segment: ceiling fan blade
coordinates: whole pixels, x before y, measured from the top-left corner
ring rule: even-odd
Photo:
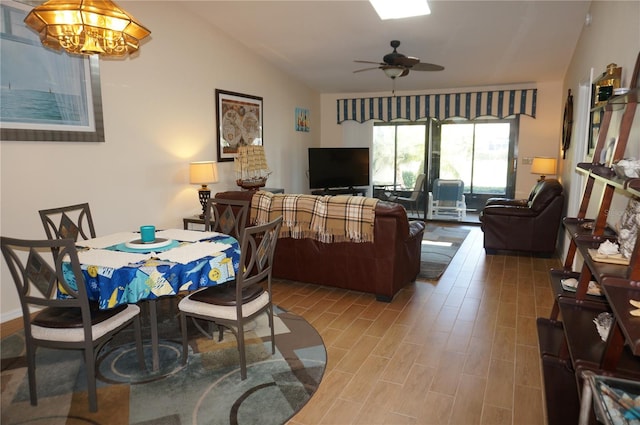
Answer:
[[[411,67],[412,70],[419,71],[441,71],[445,69],[443,66],[429,63],[426,63],[420,62]]]
[[[403,72],[399,77],[403,77],[409,74],[410,70],[409,68],[406,68]]]
[[[371,68],[366,68],[353,71],[355,73],[371,70],[377,69],[380,67],[369,67]]]
[[[397,57],[395,60],[395,65],[397,65],[407,67],[412,67],[420,63],[419,59],[415,57],[409,57],[403,56],[405,57]]]
[[[364,63],[371,64],[382,65],[386,65],[383,63],[376,62],[370,61],[358,60],[354,60],[355,63]]]

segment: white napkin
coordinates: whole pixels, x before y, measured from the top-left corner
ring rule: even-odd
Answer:
[[[217,232],[209,232],[189,230],[175,229],[168,229],[164,230],[156,231],[156,238],[164,238],[173,240],[191,242],[195,242],[203,240],[212,238],[221,234]]]
[[[134,232],[120,232],[104,236],[86,240],[77,240],[76,245],[81,247],[96,248],[105,248],[116,245],[120,243],[127,242],[139,238],[139,234]]]
[[[78,256],[81,264],[114,268],[118,268],[126,266],[132,263],[135,263],[146,260],[151,258],[151,254],[147,254],[131,253],[116,251],[101,249],[91,249],[83,251],[79,251]]]
[[[185,264],[207,256],[213,256],[231,247],[232,245],[212,242],[197,242],[185,245],[163,252],[156,254],[156,257],[162,260]]]

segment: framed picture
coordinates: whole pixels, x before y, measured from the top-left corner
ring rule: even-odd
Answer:
[[[594,150],[599,137],[600,129],[603,117],[604,117],[604,108],[596,108],[591,110],[589,120],[589,129],[588,150],[588,155],[593,156]]]
[[[309,121],[310,117],[310,113],[308,109],[296,107],[295,112],[295,130],[302,132],[310,132],[310,123]]]
[[[248,145],[263,145],[263,101],[262,97],[254,96],[217,89],[215,90],[217,123],[217,154],[219,162],[232,161],[237,155],[238,147]]]
[[[0,18],[4,24],[0,28],[0,86],[2,101],[0,112],[0,141],[104,142],[104,131],[98,58],[78,56],[43,48],[38,35],[24,24],[23,20],[31,9],[28,5],[13,1],[3,1],[0,5]]]

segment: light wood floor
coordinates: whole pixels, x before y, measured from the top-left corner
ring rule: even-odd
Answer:
[[[419,281],[403,289],[390,304],[378,302],[371,295],[291,282],[278,282],[274,291],[274,300],[280,306],[306,318],[321,334],[328,351],[328,366],[319,389],[308,404],[290,421],[289,425],[334,424],[519,424],[546,424],[535,318],[550,315],[552,298],[547,270],[560,265],[557,259],[543,259],[524,256],[486,256],[482,247],[482,231],[474,226],[471,232],[444,274],[437,282]]]
[[[493,424],[546,424],[535,318],[549,315],[553,301],[547,273],[550,268],[561,266],[557,260],[520,256],[486,256],[482,248],[482,233],[479,227],[470,226],[471,232],[442,277],[437,282],[419,281],[403,289],[390,304],[378,302],[371,295],[312,285],[281,281],[274,286],[274,301],[280,306],[304,317],[320,332],[328,351],[328,366],[319,389],[306,406],[290,421],[288,425],[343,424],[450,424],[454,425]],[[21,318],[2,324],[0,333],[5,336],[21,328]]]

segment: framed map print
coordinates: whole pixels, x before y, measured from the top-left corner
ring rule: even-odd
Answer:
[[[263,145],[263,101],[262,97],[254,96],[217,89],[215,90],[217,123],[217,152],[218,162],[231,161],[236,157],[239,146]]]

